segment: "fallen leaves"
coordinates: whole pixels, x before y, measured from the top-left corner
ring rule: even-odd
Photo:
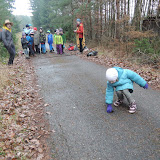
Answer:
[[[49,106],[49,104],[44,104],[44,108],[45,107]]]
[[[49,159],[48,154],[48,149],[45,140],[50,133],[46,127],[48,126],[44,119],[44,108],[50,105],[46,103],[43,103],[43,99],[39,96],[38,92],[39,90],[38,85],[36,86],[35,82],[36,80],[34,74],[34,69],[30,61],[26,61],[24,57],[22,55],[16,59],[14,66],[9,69],[8,72],[9,80],[7,85],[3,89],[0,100],[0,160],[17,160],[22,159],[41,160],[41,159],[45,160]]]
[[[51,115],[51,112],[46,112],[47,115]]]

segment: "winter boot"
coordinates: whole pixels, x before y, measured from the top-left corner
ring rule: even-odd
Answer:
[[[133,114],[134,113],[136,112],[137,106],[136,108],[136,103],[134,102],[132,103],[131,103],[129,107],[130,109],[129,108],[129,113]]]
[[[114,106],[118,107],[118,106],[122,104],[124,102],[122,100],[118,100],[114,102]]]

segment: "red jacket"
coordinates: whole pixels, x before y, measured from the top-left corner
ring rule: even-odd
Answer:
[[[83,33],[84,27],[83,29],[83,24],[81,22],[80,26],[77,26],[77,34],[79,34],[79,38],[83,38]]]

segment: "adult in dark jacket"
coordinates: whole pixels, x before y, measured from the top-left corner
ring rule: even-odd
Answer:
[[[16,53],[15,48],[13,41],[11,28],[13,25],[13,23],[8,20],[5,20],[5,22],[3,26],[2,35],[2,40],[6,49],[7,49],[10,55],[10,56],[9,60],[8,65],[13,65],[13,63],[15,56]]]

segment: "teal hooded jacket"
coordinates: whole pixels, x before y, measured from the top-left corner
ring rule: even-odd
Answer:
[[[119,67],[114,67],[118,72],[118,81],[114,83],[113,84],[108,81],[107,81],[106,98],[106,104],[112,104],[113,102],[114,92],[114,88],[117,91],[129,89],[132,89],[133,91],[133,84],[134,82],[140,86],[140,87],[144,87],[146,84],[147,83],[141,76],[134,72],[128,69],[123,69]]]

